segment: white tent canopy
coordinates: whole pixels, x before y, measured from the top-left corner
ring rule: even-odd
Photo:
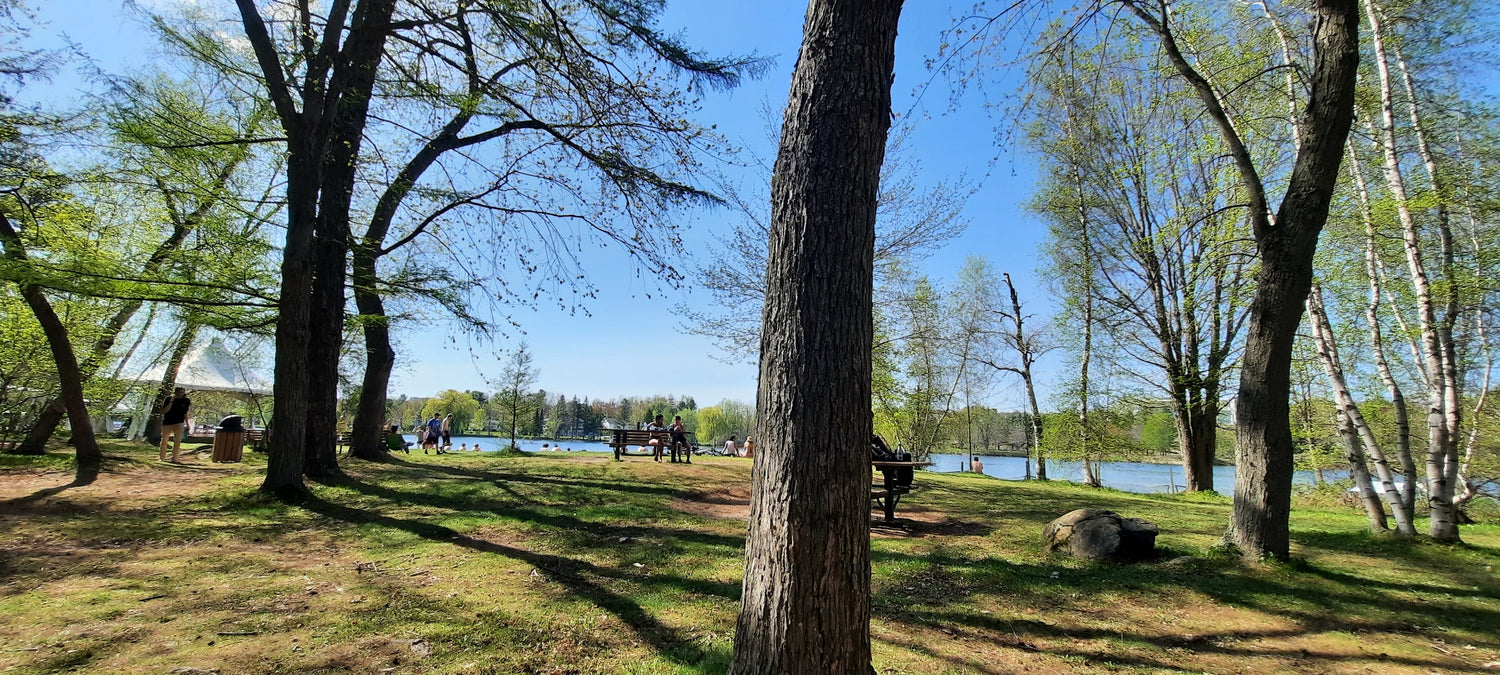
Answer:
[[[255,395],[270,395],[272,391],[271,382],[244,368],[225,346],[220,338],[216,337],[206,344],[196,347],[187,354],[179,368],[175,385],[191,391],[201,391],[234,392]],[[149,368],[135,379],[139,382],[150,383],[160,383],[164,377],[165,365]]]

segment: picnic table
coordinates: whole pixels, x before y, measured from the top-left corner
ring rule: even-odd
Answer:
[[[671,439],[674,432],[667,430],[611,429],[612,437],[608,444],[613,450],[616,461],[621,461],[623,456],[631,456],[654,457],[656,453],[648,452],[628,452],[626,448],[633,445],[647,447],[653,439],[658,440],[663,448],[672,448]],[[690,442],[686,451],[689,463],[692,451],[692,445]],[[692,436],[693,432],[689,431],[679,432],[685,436]],[[673,447],[672,458],[676,462],[676,451]]]
[[[894,522],[894,510],[902,496],[908,494],[913,488],[914,469],[930,466],[932,462],[922,461],[894,461],[872,460],[871,464],[873,469],[883,473],[883,482],[874,483],[871,490],[871,498],[883,507],[886,522]]]

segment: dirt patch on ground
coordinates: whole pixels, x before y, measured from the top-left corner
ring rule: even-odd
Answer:
[[[108,461],[104,470],[90,483],[77,485],[72,471],[12,472],[0,473],[0,513],[22,515],[130,510],[149,506],[167,499],[203,494],[213,482],[241,470],[240,465],[218,465],[203,461],[188,460],[178,464],[145,464]]]
[[[919,537],[930,535],[957,536],[984,536],[993,531],[993,527],[977,523],[955,519],[943,512],[928,509],[905,511],[898,508],[898,516],[893,522],[886,522],[882,513],[872,514],[871,529],[872,537],[886,538]]]
[[[735,485],[712,491],[697,492],[686,498],[678,498],[671,501],[673,508],[691,514],[712,518],[748,521],[750,490],[749,485]]]
[[[879,508],[872,509],[871,534],[876,537],[920,537],[928,535],[967,536],[982,536],[992,531],[992,527],[955,519],[944,512],[930,508],[900,506],[897,510],[898,516],[894,522],[886,523]],[[672,507],[680,511],[709,518],[748,521],[750,494],[750,486],[736,485],[717,490],[697,492],[686,498],[672,499]]]

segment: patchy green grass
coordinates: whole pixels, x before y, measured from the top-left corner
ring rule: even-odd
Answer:
[[[410,455],[388,464],[345,461],[351,480],[317,487],[303,503],[287,505],[256,493],[265,458],[249,453],[243,465],[158,465],[154,450],[112,444],[105,472],[92,484],[75,486],[58,455],[0,470],[0,661],[0,672],[162,673],[188,667],[232,673],[317,672],[504,673],[720,673],[728,666],[740,584],[750,463],[741,459],[700,458],[691,466],[590,456]],[[1246,568],[1217,550],[1231,504],[1221,495],[1139,495],[1059,483],[1009,483],[980,476],[922,474],[895,527],[876,525],[872,541],[875,668],[881,672],[1495,672],[1500,661],[1500,527],[1466,526],[1462,547],[1368,535],[1360,512],[1332,505],[1294,511],[1294,563]],[[1161,526],[1162,561],[1132,565],[1092,564],[1046,553],[1039,532],[1052,517],[1086,505],[1150,520]]]

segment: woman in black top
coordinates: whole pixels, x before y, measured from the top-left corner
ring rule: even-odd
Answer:
[[[173,441],[171,462],[176,463],[180,461],[180,450],[182,439],[185,433],[185,421],[191,405],[191,401],[185,394],[185,388],[177,387],[172,398],[168,400],[162,414],[162,429],[161,444],[159,448],[159,461],[165,461],[168,442]]]

